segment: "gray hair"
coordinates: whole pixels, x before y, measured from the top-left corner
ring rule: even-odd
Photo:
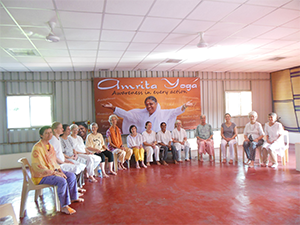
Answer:
[[[251,111],[248,115],[249,119],[251,117],[249,116],[254,116],[256,119],[258,116],[258,115],[256,111]]]
[[[70,127],[71,132],[73,129],[78,129],[78,125],[76,124],[72,124]]]
[[[177,120],[175,121],[175,125],[176,127],[178,123],[181,123],[182,124],[181,120]]]
[[[276,113],[272,112],[273,113],[269,113],[268,116],[270,116],[275,119],[273,120],[276,120],[278,118]]]
[[[94,122],[92,123],[91,123],[90,128],[91,130],[93,126],[99,127],[98,126],[98,124]]]
[[[111,125],[112,125],[112,118],[114,118],[115,117],[118,121],[118,119],[117,115],[113,114],[111,115],[110,115],[108,120]]]

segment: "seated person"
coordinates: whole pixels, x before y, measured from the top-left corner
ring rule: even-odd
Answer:
[[[187,140],[187,136],[186,131],[182,128],[182,124],[180,120],[176,120],[175,125],[176,128],[172,131],[172,135],[173,143],[177,151],[178,155],[178,162],[182,162],[181,157],[181,150],[184,150],[185,156],[185,161],[190,161],[189,158],[188,154],[189,154],[190,145]]]
[[[88,134],[88,135],[86,139],[86,148],[90,151],[94,152],[94,154],[100,157],[101,157],[101,161],[100,165],[102,172],[103,177],[110,177],[106,174],[105,167],[105,156],[108,157],[108,161],[110,174],[115,175],[117,175],[117,173],[113,171],[113,156],[112,152],[109,151],[105,144],[102,134],[97,132],[98,128],[98,127],[97,123],[93,123],[90,125],[92,132],[93,133]]]
[[[285,152],[285,147],[283,135],[284,130],[282,124],[278,122],[276,122],[277,118],[277,114],[275,113],[270,113],[268,119],[269,117],[269,122],[266,123],[265,126],[266,141],[264,143],[262,147],[263,148],[262,152],[263,156],[263,162],[262,166],[268,166],[268,155],[270,155],[270,158],[272,163],[271,167],[276,169],[278,165],[277,160],[277,154],[281,156],[281,157],[284,156]]]
[[[70,172],[63,171],[57,162],[56,157],[56,153],[53,147],[49,142],[52,137],[52,130],[50,126],[43,126],[39,131],[39,133],[41,140],[34,145],[31,153],[32,179],[33,183],[37,185],[40,184],[57,185],[57,192],[61,207],[61,212],[68,214],[72,214],[76,212],[73,208],[68,206],[73,202],[82,202],[85,200],[78,197],[78,192],[76,182],[76,177],[74,173]]]
[[[70,127],[67,125],[63,136],[61,136],[61,140],[62,140],[66,143],[61,145],[63,146],[63,147],[71,152],[70,149],[72,149],[74,153],[75,157],[77,155],[79,159],[81,159],[80,158],[85,160],[86,168],[86,176],[89,180],[91,182],[97,182],[97,181],[94,177],[95,174],[94,171],[101,161],[101,158],[95,155],[91,152],[87,150],[85,146],[81,137],[77,135],[78,131],[78,127],[76,124],[72,124]],[[68,135],[66,140],[64,139],[64,135]]]
[[[113,114],[109,116],[109,120],[108,120],[111,125],[111,127],[107,130],[106,135],[108,139],[108,147],[110,151],[111,151],[118,156],[118,168],[121,170],[126,170],[126,168],[124,165],[125,160],[129,161],[131,157],[133,151],[129,148],[124,146],[122,141],[121,134],[121,130],[117,127],[117,123],[118,117]]]
[[[141,165],[141,167],[146,168],[148,167],[144,164],[144,154],[143,143],[144,139],[142,135],[138,133],[137,134],[137,129],[135,125],[131,125],[129,129],[130,135],[127,136],[127,146],[132,149],[135,156],[136,164],[136,168],[140,169],[138,168],[140,168],[139,162]]]
[[[211,125],[206,123],[206,117],[205,115],[201,115],[200,118],[200,123],[197,127],[196,130],[195,135],[197,139],[198,150],[200,157],[199,161],[200,160],[202,163],[203,159],[203,153],[208,153],[210,161],[213,161],[214,153],[214,143],[212,137],[213,139],[213,133]]]
[[[226,146],[228,143],[229,147],[229,157],[230,159],[229,164],[233,164],[234,146],[236,142],[237,130],[236,124],[230,121],[231,120],[231,116],[228,112],[227,114],[226,112],[225,117],[226,122],[221,124],[221,138],[222,136],[221,145],[221,149],[223,160],[223,161],[221,162],[226,163]]]
[[[63,153],[62,147],[60,139],[60,136],[63,132],[63,128],[61,123],[59,122],[54,122],[52,125],[53,136],[49,142],[53,147],[56,153],[56,158],[58,163],[62,169],[63,170],[69,172],[75,173],[77,177],[78,190],[82,192],[83,192],[87,191],[85,189],[81,189],[84,184],[84,178],[83,173],[86,167],[86,165],[82,163],[74,161],[69,161],[71,160],[66,159]]]
[[[142,133],[142,134],[144,138],[144,143],[143,143],[145,151],[146,151],[147,157],[146,162],[147,160],[147,166],[150,166],[150,162],[153,162],[153,152],[156,162],[157,165],[161,165],[159,161],[160,161],[159,154],[159,147],[155,144],[157,144],[156,135],[156,131],[155,133],[152,129],[152,123],[149,121],[147,121],[145,125],[146,130]]]
[[[172,153],[173,159],[175,164],[178,164],[177,160],[178,156],[176,154],[176,149],[174,145],[172,145],[172,139],[171,132],[167,130],[166,131],[166,126],[167,126],[165,122],[160,123],[161,131],[157,132],[157,140],[159,147],[160,145],[160,150],[164,151],[163,152],[163,157],[162,164],[164,165],[168,165],[166,162],[167,156],[169,149]]]
[[[253,111],[249,113],[249,116],[250,122],[246,124],[244,131],[244,136],[245,140],[243,144],[243,147],[248,159],[249,160],[245,163],[249,165],[249,167],[254,167],[255,158],[256,152],[256,148],[264,143],[263,136],[264,138],[264,133],[262,127],[260,123],[256,121],[258,116],[256,112],[254,111]]]

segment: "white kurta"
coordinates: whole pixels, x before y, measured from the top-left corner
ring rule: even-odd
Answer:
[[[82,137],[81,137],[77,135],[77,137],[75,138],[71,136],[67,137],[70,139],[68,140],[71,140],[73,144],[73,148],[74,148],[76,152],[85,153],[86,153],[85,148],[85,147]]]
[[[272,141],[276,140],[275,142],[271,144],[266,141],[264,142],[263,147],[263,148],[270,149],[277,154],[281,156],[285,155],[284,154],[284,135],[283,137],[284,131],[281,123],[277,122],[275,122],[271,127],[268,122],[265,125],[265,133],[268,137],[269,135],[269,140]],[[277,137],[280,135],[281,135],[279,138]]]
[[[132,135],[128,135],[127,138],[127,145],[130,149],[131,148],[135,146],[138,146],[143,145],[144,139],[144,138],[141,134],[137,133],[137,134],[134,138]]]
[[[262,135],[264,135],[264,130],[263,132],[262,125],[258,122],[257,121],[253,124],[250,123],[250,122],[246,124],[244,131],[244,136],[245,134],[248,138],[251,134],[253,139],[253,140],[261,136]]]
[[[166,130],[164,134],[162,131],[157,132],[157,142],[160,143],[165,143],[163,144],[168,145],[171,140],[172,142],[172,136],[170,131]]]
[[[80,163],[79,163],[75,161],[74,164],[68,163],[59,164],[61,165],[60,166],[63,171],[70,172],[77,174],[78,174],[85,169],[86,166],[84,164]],[[53,135],[52,139],[48,142],[54,147],[54,149],[56,152],[56,157],[62,161],[65,162],[65,158],[63,154],[61,143],[59,138],[57,138]]]
[[[185,139],[183,138],[187,138],[187,136],[186,131],[182,128],[181,127],[179,132],[177,128],[175,128],[172,132],[172,138],[175,140],[182,142]],[[174,145],[176,148],[176,150],[179,150],[184,149],[184,146],[188,146],[188,147],[190,146],[187,140],[186,142],[185,140],[184,145],[182,145],[179,143],[174,143]]]
[[[152,146],[145,146],[144,144],[144,148],[147,154],[147,162],[151,162],[153,161],[153,157],[152,156],[154,152],[156,162],[157,161],[159,161],[159,147],[156,145],[154,149],[153,148]],[[143,139],[144,137],[144,142],[149,143],[147,144],[152,144],[156,142],[156,134],[152,129],[150,134],[145,131],[142,133]]]
[[[73,148],[74,148],[76,152],[83,153],[78,155],[80,156],[78,157],[84,158],[86,161],[86,163],[88,175],[93,176],[94,174],[94,169],[98,166],[101,161],[101,157],[100,157],[96,155],[84,154],[86,153],[85,148],[85,146],[83,140],[80,136],[76,135],[78,136],[75,138],[71,136],[68,137],[68,141],[69,139],[73,144]]]
[[[142,109],[135,109],[127,111],[124,110],[120,108],[116,107],[114,113],[119,116],[123,118],[122,129],[123,134],[129,134],[129,128],[132,124],[137,126],[137,130],[140,134],[141,133],[146,130],[145,129],[145,123],[149,120],[152,124],[152,129],[156,132],[160,131],[160,126],[161,122],[165,122],[167,125],[167,129],[169,130],[173,129],[177,116],[184,112],[184,111],[181,110],[182,106],[179,107],[174,109],[168,109],[162,110],[159,104],[160,103],[157,103],[157,107],[155,112],[151,115],[149,115],[149,113],[146,108]]]

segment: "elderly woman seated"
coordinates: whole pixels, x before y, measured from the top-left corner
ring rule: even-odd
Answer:
[[[248,159],[249,160],[245,163],[249,165],[249,167],[254,167],[255,158],[256,152],[256,148],[264,143],[263,136],[264,138],[264,133],[262,127],[260,123],[256,121],[258,117],[258,114],[254,111],[253,111],[249,113],[249,116],[250,122],[246,124],[244,131],[244,138],[245,140],[243,144],[243,147]]]
[[[142,135],[138,133],[137,132],[137,128],[135,125],[131,125],[129,129],[130,135],[127,136],[127,143],[128,147],[132,149],[135,156],[136,164],[136,168],[140,169],[140,165],[138,164],[141,164],[141,167],[146,168],[148,167],[144,164],[144,152],[143,143],[144,139]]]
[[[272,164],[271,167],[276,169],[278,165],[277,160],[277,154],[281,156],[281,157],[284,156],[285,147],[284,143],[283,134],[284,130],[282,124],[278,122],[276,122],[277,118],[277,114],[275,113],[270,113],[268,118],[269,120],[270,121],[265,124],[265,128],[266,140],[262,146],[263,150],[262,149],[263,157],[263,162],[262,166],[266,167],[267,165],[268,167],[268,155],[270,155],[271,160]]]
[[[74,173],[63,171],[56,161],[56,153],[53,147],[49,142],[53,135],[52,130],[50,126],[45,126],[40,128],[39,132],[41,140],[34,145],[31,153],[32,169],[32,180],[34,184],[44,184],[55,185],[58,187],[58,191],[57,191],[61,206],[61,212],[68,214],[72,214],[76,212],[73,208],[68,206],[73,202],[82,202],[85,200],[78,197],[78,193],[76,181],[76,177]]]
[[[214,154],[214,150],[213,133],[211,125],[206,123],[206,117],[205,115],[201,115],[200,118],[200,124],[197,126],[195,134],[196,138],[197,138],[198,152],[200,156],[199,160],[202,162],[203,160],[203,153],[208,153],[211,163],[213,160]]]
[[[117,123],[118,117],[113,114],[109,116],[109,121],[111,125],[111,127],[107,130],[106,135],[107,139],[108,137],[108,146],[109,150],[118,156],[118,168],[122,170],[126,170],[126,168],[124,165],[125,160],[129,161],[133,152],[130,148],[124,146],[122,141],[121,134],[121,130],[117,127]]]
[[[176,120],[175,125],[176,128],[172,131],[172,136],[173,142],[178,154],[178,162],[182,162],[181,157],[181,150],[184,150],[185,156],[185,161],[190,161],[189,158],[188,153],[189,155],[189,150],[190,146],[187,140],[187,136],[186,131],[182,128],[182,124],[180,120]]]
[[[113,154],[109,151],[108,150],[105,144],[102,134],[97,132],[98,128],[98,127],[97,123],[93,123],[89,126],[91,126],[92,133],[89,134],[86,139],[86,146],[88,150],[94,152],[94,154],[100,157],[101,157],[101,161],[100,166],[102,171],[103,177],[110,177],[106,174],[105,169],[105,157],[109,158],[108,159],[109,168],[110,174],[115,175],[117,175],[118,174],[113,171]]]

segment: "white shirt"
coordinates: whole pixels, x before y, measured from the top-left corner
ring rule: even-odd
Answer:
[[[164,143],[165,145],[169,145],[169,142],[173,140],[172,139],[171,132],[167,130],[166,130],[164,134],[162,131],[157,132],[157,140],[158,144],[160,143]]]
[[[150,134],[146,131],[143,132],[142,135],[144,138],[144,142],[148,143],[149,144],[154,144],[152,143],[156,142],[156,134],[152,129]]]
[[[179,107],[174,109],[168,109],[162,110],[159,104],[160,103],[157,103],[157,107],[155,112],[151,115],[149,115],[149,113],[146,108],[142,109],[134,109],[127,111],[122,109],[118,107],[116,107],[114,113],[119,116],[123,118],[122,128],[123,134],[128,134],[129,132],[129,127],[134,124],[137,128],[137,132],[141,133],[146,130],[145,129],[145,124],[148,120],[152,123],[152,127],[153,131],[157,132],[160,130],[160,126],[161,122],[165,122],[167,125],[167,130],[169,130],[173,129],[177,116],[184,112],[183,110],[182,112],[182,106]]]
[[[180,127],[180,131],[177,130],[179,129],[175,128],[172,132],[172,138],[177,140],[178,141],[182,142],[184,139],[185,138],[187,138],[187,135],[185,130],[181,128]]]
[[[244,131],[244,135],[245,135],[249,138],[250,135],[252,135],[253,140],[261,136],[262,135],[264,135],[264,130],[263,132],[262,125],[258,122],[257,121],[253,124],[250,123],[250,122],[246,124]]]
[[[271,142],[277,139],[279,135],[282,135],[284,131],[281,123],[275,122],[271,127],[268,122],[265,125],[265,134],[269,136],[269,139]],[[280,136],[282,137],[284,136],[282,136]]]
[[[127,145],[130,149],[131,148],[135,146],[140,147],[138,146],[143,145],[144,139],[142,135],[138,133],[137,134],[134,138],[132,135],[128,135],[127,138]]]
[[[63,153],[61,144],[60,139],[53,135],[52,139],[48,142],[54,147],[54,149],[56,152],[56,157],[63,162],[65,161],[65,158]]]
[[[76,138],[75,138],[71,136],[68,137],[69,140],[73,143],[73,147],[76,151],[77,152],[85,153],[86,152],[85,150],[85,146],[82,138],[81,138],[78,134]]]

